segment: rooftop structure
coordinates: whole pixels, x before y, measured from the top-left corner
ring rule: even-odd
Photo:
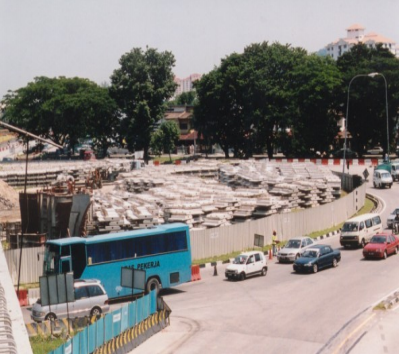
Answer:
[[[358,24],[354,24],[346,29],[347,31],[347,37],[338,39],[328,44],[325,48],[327,52],[327,55],[331,56],[334,59],[336,59],[344,53],[350,50],[353,46],[357,44],[362,43],[371,48],[375,47],[377,43],[378,44],[382,44],[383,47],[387,49],[393,54],[397,57],[399,57],[399,45],[395,41],[374,32],[365,33],[365,27]]]

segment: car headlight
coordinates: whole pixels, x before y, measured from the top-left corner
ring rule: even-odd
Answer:
[[[309,263],[304,264],[304,266],[312,266],[313,265],[312,262],[307,262]]]
[[[376,252],[379,253],[383,252],[383,250],[381,249],[377,249]]]
[[[234,270],[234,273],[237,274],[238,274],[238,270]]]
[[[296,254],[294,253],[289,253],[289,256],[294,256]]]

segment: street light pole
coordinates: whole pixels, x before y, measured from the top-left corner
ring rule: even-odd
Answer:
[[[387,84],[387,81],[384,75],[380,73],[376,72],[372,73],[368,74],[370,75],[367,75],[373,78],[378,75],[383,77],[385,84],[385,94],[386,112],[387,138],[387,156],[389,162],[390,151],[389,138],[389,124],[388,105]]]
[[[376,72],[368,74],[359,74],[353,77],[350,82],[348,86],[347,105],[345,121],[345,135],[344,142],[343,163],[343,174],[345,174],[346,156],[346,152],[347,146],[346,148],[347,138],[347,132],[349,113],[349,101],[350,87],[355,78],[362,77],[369,77],[373,78],[378,75],[382,76],[384,78],[385,84],[386,107],[387,132],[387,150],[388,160],[389,158],[389,128],[388,109],[387,82],[385,77],[383,74]]]
[[[345,123],[345,129],[344,142],[343,161],[343,176],[345,173],[346,158],[347,142],[347,132],[349,113],[349,106],[350,88],[352,83],[356,78],[361,77],[365,77],[370,76],[367,74],[359,74],[355,76],[354,76],[349,83],[348,87],[347,102],[346,112]]]

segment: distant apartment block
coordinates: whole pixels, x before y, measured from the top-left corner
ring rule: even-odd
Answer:
[[[327,54],[336,60],[340,56],[344,53],[350,50],[351,47],[357,44],[362,43],[371,48],[376,46],[376,44],[380,43],[392,53],[397,57],[399,57],[399,47],[396,42],[379,34],[372,32],[365,34],[365,28],[359,24],[355,24],[347,28],[347,37],[339,39],[329,44],[325,47]]]
[[[178,86],[175,93],[175,97],[183,93],[184,92],[188,92],[193,90],[193,83],[197,80],[201,79],[202,75],[200,74],[193,74],[189,76],[183,79],[182,79],[175,77],[174,81],[178,84]]]

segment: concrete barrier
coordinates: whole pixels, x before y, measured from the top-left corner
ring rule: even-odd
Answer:
[[[200,267],[199,265],[192,265],[191,268],[192,276],[191,281],[194,281],[201,280]]]

